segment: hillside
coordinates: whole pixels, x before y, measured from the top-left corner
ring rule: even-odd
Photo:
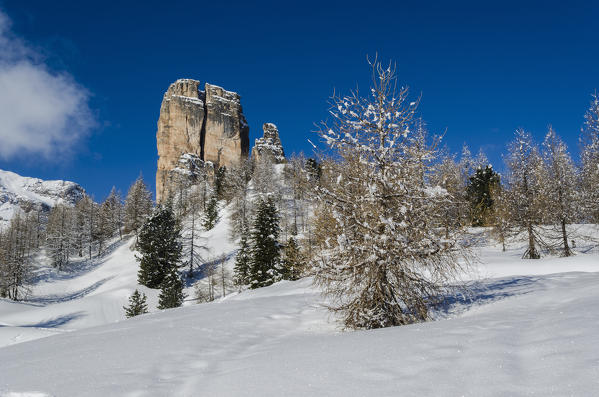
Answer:
[[[575,257],[521,261],[522,247],[514,243],[506,253],[490,243],[479,249],[479,262],[473,272],[472,297],[452,297],[446,310],[437,313],[437,321],[374,331],[342,332],[324,307],[320,294],[311,287],[311,279],[279,283],[263,289],[243,292],[213,303],[197,305],[189,301],[185,307],[124,320],[121,307],[134,287],[137,267],[127,241],[118,245],[107,257],[81,268],[72,279],[48,274],[36,287],[31,305],[1,302],[3,339],[11,333],[12,343],[53,333],[58,335],[0,348],[0,392],[36,392],[51,396],[104,395],[274,395],[445,395],[594,395],[599,393],[599,362],[597,358],[599,315],[599,255],[583,246]],[[208,238],[212,247],[223,252],[234,248],[226,242],[226,220],[222,220]],[[154,307],[156,291],[147,291]]]
[[[84,192],[83,188],[74,182],[59,180],[51,180],[47,181],[36,178],[24,177],[9,171],[0,170],[0,229],[5,228],[17,209],[29,211],[33,209],[45,212],[58,203],[74,204],[83,196]]]

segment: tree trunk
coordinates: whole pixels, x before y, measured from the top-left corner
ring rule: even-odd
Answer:
[[[564,256],[568,257],[572,255],[572,253],[568,244],[567,234],[566,227],[566,222],[564,218],[562,218],[561,225],[562,233],[564,248]]]

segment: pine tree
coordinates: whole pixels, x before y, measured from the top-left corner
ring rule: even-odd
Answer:
[[[217,197],[213,196],[208,203],[204,216],[203,222],[203,226],[206,230],[210,230],[214,228],[219,219],[218,208],[218,204]]]
[[[246,229],[241,235],[240,245],[237,253],[234,268],[234,284],[240,287],[249,284],[249,276],[251,260],[251,256],[250,247],[248,241],[248,235],[249,231]]]
[[[139,315],[143,314],[148,313],[147,298],[145,294],[140,292],[136,289],[129,299],[129,306],[123,308],[125,311],[126,318],[130,318]]]
[[[270,285],[280,279],[280,253],[278,241],[280,230],[278,213],[273,200],[270,196],[268,198],[260,200],[257,207],[256,215],[251,236],[251,262],[249,278],[249,284],[251,288],[258,288]]]
[[[301,252],[297,244],[296,240],[291,236],[288,240],[284,250],[284,257],[282,261],[282,278],[286,280],[297,280],[302,277],[302,273],[306,265],[304,257]]]
[[[500,184],[500,177],[493,169],[491,165],[488,165],[483,168],[477,168],[474,175],[470,176],[467,188],[467,197],[470,204],[470,217],[472,226],[485,226],[489,225],[494,203],[490,192]]]
[[[156,209],[154,213],[143,226],[140,231],[137,246],[138,251],[141,253],[141,257],[136,257],[140,264],[140,268],[138,274],[138,282],[150,288],[156,288],[160,287],[164,279],[173,269],[177,270],[182,254],[182,248],[180,230],[170,206],[159,205]]]
[[[185,296],[183,289],[184,285],[178,272],[175,267],[171,267],[170,271],[166,275],[161,284],[161,290],[159,296],[158,310],[180,307],[183,303]]]
[[[152,212],[152,196],[145,183],[141,174],[130,188],[125,202],[124,211],[124,233],[134,232],[137,233],[148,217]]]

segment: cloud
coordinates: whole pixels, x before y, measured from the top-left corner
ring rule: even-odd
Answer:
[[[89,107],[89,92],[75,81],[72,76],[65,72],[57,72],[52,70],[44,63],[41,55],[10,31],[10,19],[0,10],[0,159],[8,159],[30,155],[37,155],[49,160],[58,159],[68,152],[88,134],[96,123]]]

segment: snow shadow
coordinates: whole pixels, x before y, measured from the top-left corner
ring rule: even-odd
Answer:
[[[36,304],[40,306],[46,306],[52,304],[61,303],[70,301],[81,298],[89,294],[94,291],[102,285],[114,277],[107,277],[81,290],[65,294],[58,294],[35,297],[30,298],[28,302]]]
[[[55,328],[63,326],[76,319],[83,317],[85,313],[81,311],[80,312],[76,312],[65,315],[60,316],[47,320],[34,324],[22,325],[18,327],[31,328]]]
[[[94,257],[91,259],[74,259],[71,263],[60,270],[49,266],[38,269],[32,280],[32,284],[36,284],[42,282],[50,282],[68,280],[78,277],[91,271],[103,264],[111,253],[129,241],[125,239],[123,240],[117,240],[108,245],[104,250],[102,255]]]
[[[473,306],[478,306],[488,304],[514,296],[523,295],[533,292],[534,290],[531,286],[538,282],[541,278],[530,276],[519,276],[512,278],[500,279],[473,283],[462,289],[454,293],[444,297],[444,301],[440,306],[436,308],[437,315],[443,317],[463,313]]]
[[[226,263],[235,258],[237,251],[237,249],[226,254],[216,257],[204,262],[198,266],[193,270],[192,277],[188,277],[188,270],[185,266],[181,270],[183,274],[183,279],[186,289],[190,287],[198,281],[208,276],[209,270],[211,268],[218,268],[223,260]]]

